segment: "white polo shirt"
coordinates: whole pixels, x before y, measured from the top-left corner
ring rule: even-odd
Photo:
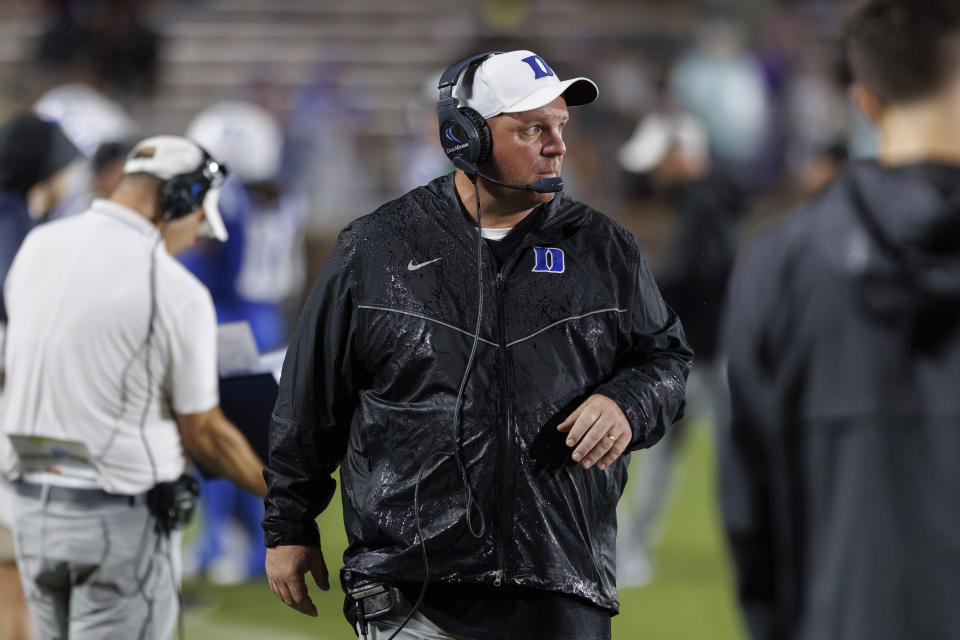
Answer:
[[[7,434],[33,435],[81,441],[92,455],[101,487],[110,493],[135,494],[148,490],[154,482],[176,479],[186,466],[177,427],[171,412],[190,414],[206,411],[218,405],[215,311],[208,290],[167,252],[156,228],[140,214],[110,201],[96,200],[88,212],[38,227],[27,236],[10,269],[4,288],[8,317],[6,356],[7,379],[0,408],[0,425]],[[148,379],[145,355],[151,304],[151,251],[156,259],[156,306]],[[4,470],[10,478],[20,474],[16,456],[10,456]],[[151,398],[147,388],[149,378],[153,391]]]

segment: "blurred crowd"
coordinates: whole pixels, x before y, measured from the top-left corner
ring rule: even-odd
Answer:
[[[332,46],[318,41],[307,73],[295,83],[282,77],[283,60],[251,61],[241,82],[220,89],[221,96],[188,112],[168,95],[165,64],[178,54],[170,51],[164,14],[172,11],[182,23],[203,19],[215,3],[117,0],[51,0],[35,3],[9,1],[4,27],[29,34],[10,42],[24,49],[5,53],[18,67],[5,75],[1,113],[7,115],[7,134],[0,139],[0,190],[27,197],[28,212],[8,208],[0,192],[0,246],[37,224],[83,211],[94,197],[109,194],[118,181],[123,158],[137,139],[153,133],[183,134],[204,146],[231,170],[219,202],[231,238],[224,244],[201,244],[181,259],[211,290],[220,322],[248,320],[260,351],[282,349],[309,286],[345,223],[372,210],[377,203],[453,170],[437,143],[435,103],[438,73],[456,58],[478,51],[529,48],[568,62],[569,71],[597,78],[601,99],[571,120],[564,176],[569,192],[619,220],[639,237],[652,260],[664,297],[680,315],[698,357],[691,382],[689,420],[717,421],[724,389],[716,342],[723,292],[738,249],[763,221],[816,194],[840,173],[848,158],[870,155],[876,148],[875,133],[851,106],[838,30],[845,2],[639,2],[647,12],[680,15],[682,28],[671,32],[573,42],[523,35],[539,3],[515,3],[527,10],[496,11],[496,2],[482,2],[469,12],[470,38],[437,50],[432,62],[418,63],[405,92],[387,96],[358,80],[365,73]],[[187,565],[223,582],[251,579],[263,571],[262,506],[227,483],[214,480],[205,485],[203,528]],[[683,427],[639,460],[645,479],[624,507],[624,544],[650,551]],[[650,579],[651,558],[632,552],[620,569],[625,586]],[[43,127],[11,128],[27,111],[56,126],[67,140],[62,144]],[[197,59],[198,85],[217,61]],[[42,167],[29,176],[7,174],[32,162]]]
[[[241,31],[230,41],[209,22],[230,12],[230,3],[105,0],[50,0],[8,11],[8,28],[19,33],[7,58],[20,64],[7,72],[1,114],[34,107],[80,136],[85,155],[91,157],[97,143],[174,128],[183,131],[201,110],[220,100],[248,102],[264,110],[276,121],[282,143],[274,182],[307,198],[306,230],[331,233],[380,202],[450,169],[435,142],[435,77],[450,61],[471,52],[528,46],[600,79],[603,95],[597,106],[572,123],[566,174],[569,189],[652,239],[654,256],[666,249],[669,232],[650,235],[644,210],[653,190],[633,155],[650,152],[635,141],[649,115],[682,114],[696,120],[714,167],[746,190],[750,214],[762,215],[815,192],[848,156],[868,155],[876,145],[871,131],[850,106],[838,29],[848,3],[809,2],[732,2],[629,3],[638,15],[680,15],[672,32],[625,34],[612,23],[606,38],[600,25],[569,41],[527,35],[538,17],[539,3],[527,2],[525,12],[507,12],[491,1],[464,8],[463,42],[425,41],[423,53],[408,54],[418,35],[395,37],[398,63],[409,57],[402,79],[382,87],[393,71],[338,45],[344,39],[307,39],[332,19],[333,6],[276,16],[266,3],[242,3],[245,14],[277,21],[278,37],[290,31],[290,62],[283,60],[284,51],[259,51],[266,28]],[[310,263],[309,276],[323,263],[323,242],[317,237],[319,254]],[[424,0],[422,13],[429,17],[436,3]]]

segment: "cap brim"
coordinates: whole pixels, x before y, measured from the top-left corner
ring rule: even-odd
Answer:
[[[580,77],[563,81],[545,87],[531,94],[514,104],[503,109],[500,113],[513,113],[537,109],[550,103],[563,94],[567,107],[586,105],[593,102],[598,98],[598,88],[592,80],[584,77]]]
[[[203,201],[204,219],[201,223],[198,229],[197,235],[201,237],[211,237],[223,242],[227,241],[228,237],[228,233],[219,209],[219,202],[220,188],[211,188],[205,196]]]

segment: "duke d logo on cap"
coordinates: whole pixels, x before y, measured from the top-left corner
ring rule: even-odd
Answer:
[[[531,55],[531,56],[521,59],[532,67],[535,74],[535,79],[541,78],[554,75],[554,73],[542,58],[536,55]]]

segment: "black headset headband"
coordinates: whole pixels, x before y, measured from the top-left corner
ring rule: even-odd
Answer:
[[[474,65],[479,64],[489,57],[498,54],[502,52],[486,52],[469,56],[455,63],[446,69],[441,76],[438,86],[440,93],[439,99],[442,100],[452,97],[452,91],[463,73],[470,67]]]

